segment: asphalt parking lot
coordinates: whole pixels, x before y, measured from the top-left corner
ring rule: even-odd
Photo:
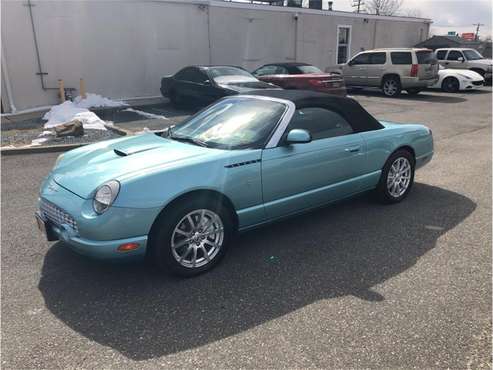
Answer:
[[[241,235],[219,268],[196,278],[183,280],[166,276],[143,264],[119,265],[100,263],[77,256],[60,243],[47,243],[37,231],[33,217],[40,181],[50,170],[58,154],[7,155],[2,158],[1,258],[2,262],[2,368],[7,369],[44,368],[181,368],[195,367],[238,368],[469,368],[474,369],[491,367],[491,177],[492,173],[491,88],[485,88],[479,91],[457,94],[428,92],[396,99],[385,98],[378,93],[355,93],[354,97],[379,119],[401,122],[425,123],[433,130],[436,152],[432,162],[417,172],[415,187],[405,202],[391,206],[380,205],[367,195]]]

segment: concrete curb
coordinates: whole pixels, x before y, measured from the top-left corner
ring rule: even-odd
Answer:
[[[78,143],[76,144],[67,144],[55,145],[31,147],[7,148],[2,148],[0,151],[0,156],[7,155],[29,154],[42,153],[46,153],[67,151],[73,149],[86,145],[93,144],[91,143]]]

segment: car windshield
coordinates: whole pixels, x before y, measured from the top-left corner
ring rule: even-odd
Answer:
[[[323,73],[320,69],[314,66],[308,65],[301,65],[296,67],[300,70],[300,72],[303,74],[318,74]]]
[[[181,124],[171,132],[168,138],[213,148],[234,150],[235,149],[252,149],[261,148],[265,145],[271,134],[287,108],[287,104],[267,99],[240,97],[230,97],[204,109]]]
[[[475,50],[463,50],[463,54],[464,54],[467,60],[477,60],[484,59],[484,58],[480,53]]]
[[[258,81],[255,77],[248,72],[242,69],[234,67],[224,66],[226,67],[213,67],[208,69],[208,74],[216,83],[220,84],[248,81]]]

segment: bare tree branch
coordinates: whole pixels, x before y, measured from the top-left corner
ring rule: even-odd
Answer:
[[[365,0],[366,9],[369,14],[384,15],[395,15],[400,9],[403,3],[403,0]]]

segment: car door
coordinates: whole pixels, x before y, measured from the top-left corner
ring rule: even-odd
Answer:
[[[371,52],[373,53],[368,53],[369,57],[367,68],[367,86],[380,86],[382,78],[384,74],[385,70],[386,56],[386,52]]]
[[[367,70],[369,62],[369,53],[360,53],[343,66],[343,73],[346,85],[357,85],[366,86],[367,82]]]
[[[265,149],[262,154],[262,181],[263,199],[267,218],[276,218],[330,202],[360,191],[362,186],[358,181],[356,177],[363,175],[366,169],[366,149],[365,144],[360,134],[354,132],[350,124],[337,112],[325,108],[313,107],[296,110],[278,146],[273,148]],[[312,141],[308,143],[292,144],[285,144],[285,138],[290,129],[300,128],[309,131],[312,136]]]
[[[187,67],[178,73],[175,77],[175,89],[177,93],[181,96],[185,98],[195,98],[199,96],[200,92],[200,88],[199,83],[202,79],[207,79],[202,76],[201,77],[201,73],[197,67]]]
[[[218,98],[217,92],[210,79],[206,72],[198,68],[194,68],[189,75],[189,80],[185,84],[186,94],[195,100],[208,103],[214,101]]]
[[[463,53],[459,50],[450,50],[445,61],[444,61],[443,65],[447,68],[461,69],[464,68],[464,63],[465,59]]]

